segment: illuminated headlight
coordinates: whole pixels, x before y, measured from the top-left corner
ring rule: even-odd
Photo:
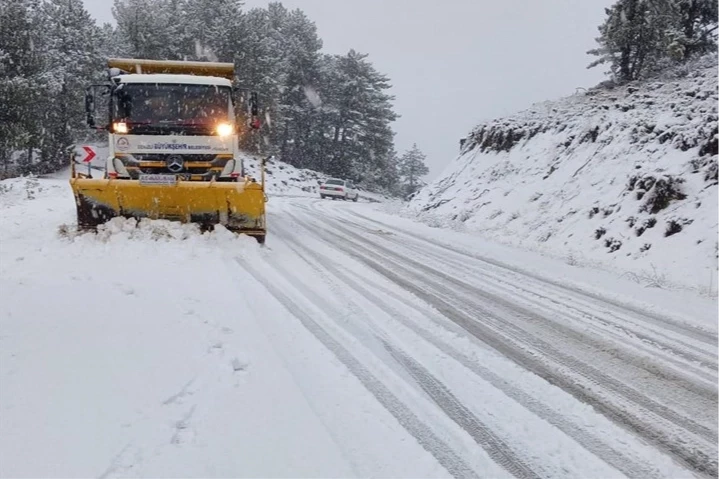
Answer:
[[[113,132],[119,134],[127,134],[129,130],[127,124],[123,122],[117,122],[113,123]]]
[[[216,134],[219,136],[228,136],[232,134],[234,130],[233,126],[228,123],[221,123],[217,125],[216,130]]]

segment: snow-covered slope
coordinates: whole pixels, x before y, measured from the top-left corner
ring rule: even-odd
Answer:
[[[494,239],[565,258],[570,263],[593,263],[628,272],[640,281],[658,286],[674,284],[710,290],[716,285],[717,240],[717,54],[699,59],[682,68],[671,70],[654,79],[613,88],[599,87],[556,101],[541,103],[513,116],[479,125],[470,133],[461,152],[437,180],[420,191],[411,202],[407,212],[441,226],[453,226],[475,231]]]
[[[306,196],[310,195],[315,197],[319,196],[319,184],[328,177],[327,176],[312,170],[295,168],[295,167],[277,160],[269,160],[266,166],[266,178],[268,195],[293,195]],[[259,158],[247,155],[246,160],[246,167],[248,174],[255,177],[259,180],[260,175],[259,162]]]

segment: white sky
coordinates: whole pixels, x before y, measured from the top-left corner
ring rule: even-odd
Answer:
[[[416,142],[426,155],[431,172],[427,179],[432,179],[458,154],[459,139],[479,122],[525,109],[535,102],[552,99],[574,93],[577,87],[590,87],[603,79],[601,66],[587,71],[586,65],[593,59],[585,52],[594,47],[597,27],[604,18],[604,10],[613,0],[284,0],[285,7],[302,9],[316,24],[326,52],[344,54],[351,48],[367,54],[377,69],[390,77],[393,87],[395,111],[402,116],[394,125],[397,149],[400,153]],[[112,0],[84,0],[87,10],[101,22],[114,22],[111,13]],[[267,0],[245,0],[245,9],[267,5]]]

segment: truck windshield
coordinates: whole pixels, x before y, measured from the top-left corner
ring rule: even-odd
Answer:
[[[117,98],[114,117],[132,124],[143,124],[147,125],[158,124],[190,125],[204,126],[222,121],[230,121],[231,113],[230,88],[216,85],[174,84],[153,84],[125,83],[117,91]]]

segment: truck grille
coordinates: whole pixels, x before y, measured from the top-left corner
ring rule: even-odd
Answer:
[[[219,157],[212,154],[133,154],[131,162],[125,162],[132,177],[136,177],[140,174],[175,174],[187,180],[206,181],[219,176],[230,157],[226,156]],[[173,159],[180,160],[182,167],[177,167],[177,162],[170,168]]]
[[[216,155],[212,154],[133,154],[132,156],[138,161],[160,161],[165,162],[169,156],[179,156],[186,162],[210,162],[216,159]]]

